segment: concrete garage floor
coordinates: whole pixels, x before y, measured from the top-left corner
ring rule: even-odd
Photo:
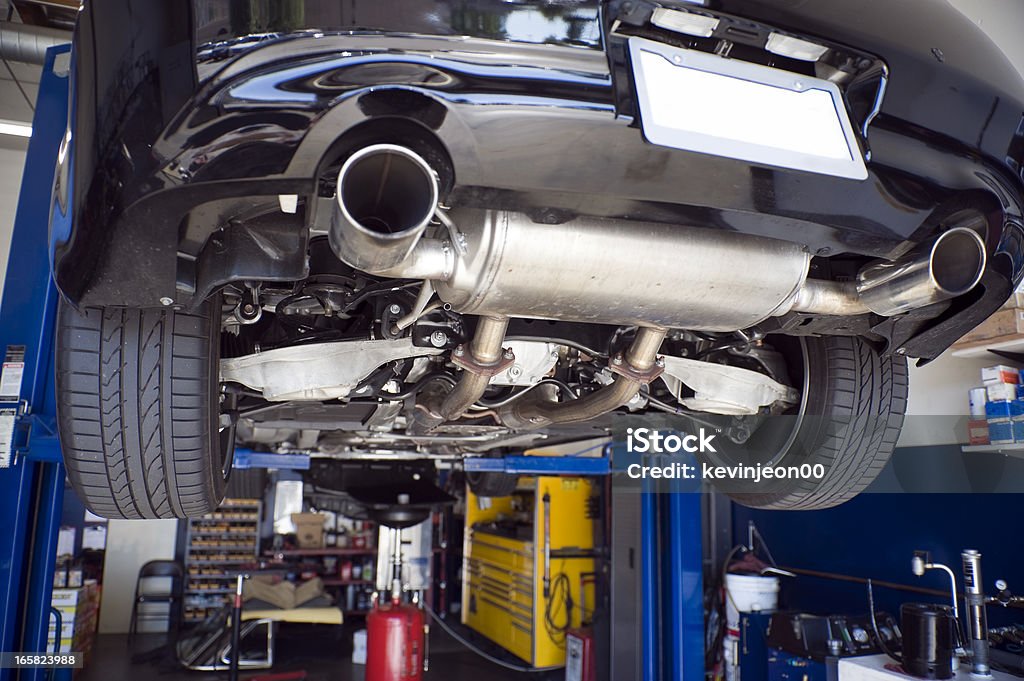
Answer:
[[[351,664],[352,632],[358,627],[353,624],[345,624],[340,644],[337,635],[319,629],[290,624],[280,627],[277,640],[276,663],[272,670],[241,671],[241,680],[257,675],[306,669],[308,681],[365,681],[365,666]],[[167,660],[157,663],[132,661],[132,656],[155,648],[162,643],[162,635],[141,635],[137,637],[132,651],[128,651],[127,636],[118,634],[98,635],[88,666],[76,677],[76,681],[108,681],[114,679],[177,681],[221,680],[227,677],[227,673],[195,672],[177,668]],[[564,670],[542,673],[525,674],[502,668],[474,654],[434,625],[429,640],[430,670],[424,676],[424,681],[561,681],[564,677]]]

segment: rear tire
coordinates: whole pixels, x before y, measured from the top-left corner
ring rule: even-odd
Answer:
[[[224,497],[233,447],[233,430],[219,431],[219,322],[214,321],[212,303],[206,302],[196,314],[164,309],[91,308],[78,311],[62,300],[57,320],[56,365],[58,424],[65,465],[72,486],[88,508],[102,517],[132,519],[197,517],[214,510]]]
[[[745,506],[767,509],[808,510],[831,508],[850,500],[866,488],[884,468],[894,449],[902,427],[908,392],[907,360],[901,356],[882,356],[870,345],[856,337],[804,337],[799,344],[802,357],[804,402],[799,416],[769,417],[775,419],[792,419],[796,429],[790,428],[789,441],[765,462],[763,453],[773,449],[761,442],[761,456],[754,460],[730,456],[726,453],[700,455],[710,465],[771,463],[778,467],[820,464],[826,474],[820,479],[793,478],[745,485],[742,489],[724,490],[732,499]],[[748,446],[735,449],[753,451],[759,447]],[[801,360],[791,356],[790,362]]]

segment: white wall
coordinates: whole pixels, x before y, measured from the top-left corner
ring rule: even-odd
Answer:
[[[1016,0],[950,0],[951,4],[975,23],[995,41],[1018,69],[1024,72],[1024,43],[1021,39],[1021,34],[1024,29],[1024,3]]]
[[[909,399],[907,414],[898,446],[918,446],[961,443],[967,442],[968,389],[981,385],[980,372],[982,367],[1002,363],[994,354],[991,358],[954,358],[947,352],[928,365],[918,368],[912,362],[910,368]]]
[[[10,247],[10,237],[14,224],[14,212],[17,207],[17,196],[22,184],[22,171],[25,166],[25,153],[28,143],[24,138],[0,135],[0,296],[7,273],[7,254]],[[39,86],[40,67],[9,61],[4,65],[0,65],[0,120],[32,124],[32,109],[28,101],[35,102]],[[4,3],[0,0],[0,11],[3,17],[7,15]]]
[[[7,135],[0,135],[0,295],[2,295],[11,236],[27,146],[27,140]],[[30,124],[34,116],[28,100],[35,102],[41,70],[40,66],[9,62],[5,65],[0,64],[0,120]],[[7,17],[4,2],[0,0],[0,16]]]
[[[25,151],[18,149],[13,149],[0,147],[0,296],[2,296],[8,258],[9,249],[25,157]]]
[[[178,520],[109,520],[108,527],[99,628],[100,633],[124,633],[128,631],[137,575],[143,564],[151,560],[174,559]],[[140,626],[140,630],[160,631],[155,622],[146,627]]]

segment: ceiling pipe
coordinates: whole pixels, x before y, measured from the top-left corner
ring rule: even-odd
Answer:
[[[71,43],[71,32],[45,27],[9,22],[0,22],[0,58],[10,61],[41,65],[45,62],[46,51],[49,47]]]

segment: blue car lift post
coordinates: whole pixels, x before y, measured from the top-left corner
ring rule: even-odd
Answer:
[[[11,358],[0,391],[0,652],[46,652],[51,610],[51,595],[64,488],[65,474],[56,432],[56,404],[54,392],[53,344],[57,294],[51,278],[48,239],[52,188],[59,145],[67,126],[69,45],[49,49],[42,75],[20,193],[0,312],[0,358]],[[70,670],[36,669],[0,669],[0,681],[18,679],[70,678]],[[18,376],[17,359],[23,362],[19,388],[10,386]]]
[[[703,561],[702,548],[701,495],[699,485],[677,479],[654,480],[645,477],[641,482],[641,589],[641,620],[643,624],[641,660],[641,681],[701,681],[705,678],[704,660]],[[644,457],[643,465],[670,465],[676,457]]]

